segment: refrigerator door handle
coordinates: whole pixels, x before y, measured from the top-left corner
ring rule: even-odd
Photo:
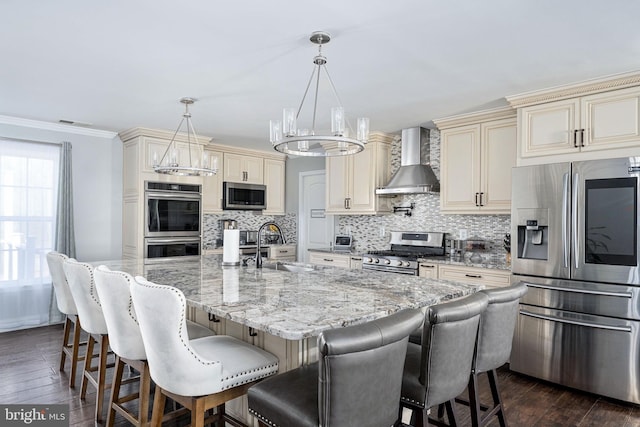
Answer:
[[[567,268],[569,267],[570,259],[570,250],[567,237],[568,229],[568,224],[570,212],[569,207],[569,173],[565,173],[563,176],[563,184],[562,207],[562,243],[563,259],[564,267]]]
[[[551,316],[535,313],[525,310],[521,309],[520,314],[522,315],[549,321],[575,325],[593,328],[605,329],[606,330],[619,331],[631,333],[633,329],[629,326],[621,326],[609,325],[598,323],[585,321],[564,319],[553,316]]]
[[[579,268],[579,252],[580,244],[579,240],[578,223],[578,211],[579,189],[579,174],[575,173],[573,177],[572,198],[573,201],[572,206],[572,233],[574,248],[574,253],[575,269]]]
[[[583,294],[590,294],[602,296],[613,297],[617,297],[631,299],[633,298],[633,294],[630,292],[616,292],[602,291],[587,289],[578,289],[566,287],[549,285],[540,285],[524,281],[522,283],[526,284],[528,287],[565,292],[569,292]]]

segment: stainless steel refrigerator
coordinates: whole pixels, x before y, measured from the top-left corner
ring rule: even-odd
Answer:
[[[640,403],[640,270],[638,260],[640,250],[638,204],[639,197],[640,156],[614,159],[520,167],[513,168],[512,203],[512,271],[516,279],[526,283],[529,288],[521,302],[510,365],[512,370],[556,383],[626,401]]]

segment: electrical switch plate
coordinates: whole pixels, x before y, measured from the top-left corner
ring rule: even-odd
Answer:
[[[384,237],[385,235],[385,228],[386,227],[383,226],[379,227],[379,235],[380,237]]]
[[[461,229],[459,230],[460,240],[466,240],[468,237],[467,229]]]

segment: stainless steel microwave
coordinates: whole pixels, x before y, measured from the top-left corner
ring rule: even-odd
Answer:
[[[228,210],[262,210],[266,208],[266,186],[258,184],[251,184],[231,182],[223,182],[223,209]]]

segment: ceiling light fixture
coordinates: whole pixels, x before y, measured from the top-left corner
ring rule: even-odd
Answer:
[[[287,154],[301,156],[335,156],[355,154],[363,150],[369,135],[369,119],[362,117],[357,119],[357,132],[355,132],[346,118],[342,104],[326,67],[327,60],[322,54],[322,45],[330,42],[330,35],[325,32],[320,31],[312,33],[310,38],[311,42],[318,45],[318,55],[313,58],[314,68],[297,111],[293,108],[283,108],[283,120],[270,120],[270,140],[275,150]],[[331,88],[339,106],[331,108],[331,134],[323,135],[316,132],[316,117],[320,79],[320,75],[322,69],[324,70]],[[312,120],[310,129],[297,129],[297,121],[312,83],[315,78],[315,85]],[[351,135],[355,134],[356,138],[349,137],[349,130]]]
[[[197,155],[194,162],[192,151],[192,137],[197,145],[198,138],[192,124],[191,117],[189,110],[189,105],[193,104],[196,100],[188,97],[184,97],[179,101],[185,105],[185,111],[181,120],[172,138],[159,163],[153,165],[155,172],[163,174],[185,176],[211,176],[217,173],[217,158],[210,159],[210,157],[206,151],[200,148],[193,148]],[[175,140],[185,120],[187,124],[188,161],[188,165],[181,165],[180,158],[181,153]]]

